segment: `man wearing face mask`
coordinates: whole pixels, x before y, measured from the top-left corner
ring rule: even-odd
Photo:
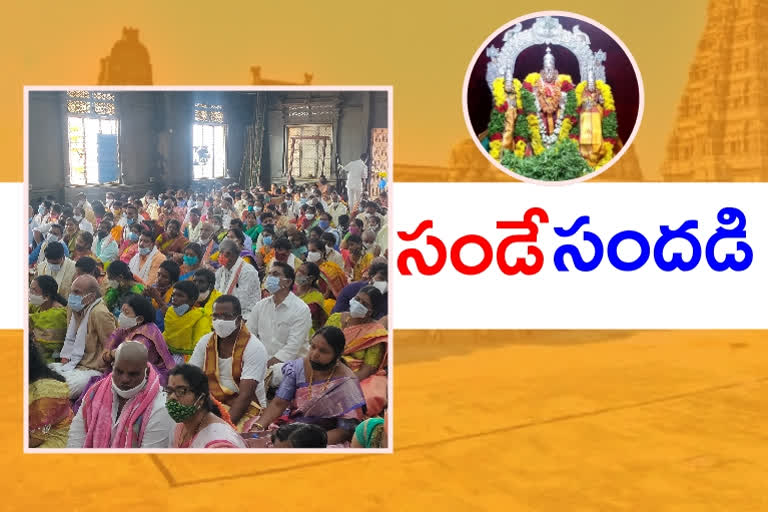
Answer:
[[[378,313],[372,318],[379,320],[387,316],[388,310],[388,267],[386,261],[377,261],[372,263],[367,272],[367,279],[351,283],[345,287],[339,295],[332,311],[332,313],[350,312],[350,300],[355,297],[360,290],[367,286],[374,286],[382,293],[383,297]]]
[[[214,272],[206,268],[201,268],[195,272],[192,279],[195,285],[198,287],[199,295],[196,306],[202,309],[211,322],[213,321],[213,305],[218,298],[223,295],[219,291],[215,289],[215,276]]]
[[[137,222],[139,222],[138,217],[138,210],[134,204],[128,203],[125,207],[125,214],[121,220],[117,225],[123,228],[121,235],[121,241],[129,238],[131,226]]]
[[[176,426],[165,408],[166,396],[161,387],[158,373],[148,362],[148,351],[142,342],[126,341],[116,348],[114,370],[88,389],[69,430],[68,448],[168,448],[171,429]]]
[[[103,264],[107,265],[118,258],[119,252],[119,248],[118,244],[110,233],[112,230],[112,223],[106,219],[99,224],[97,235],[94,239],[93,245],[91,249],[96,256]]]
[[[64,297],[68,297],[71,285],[75,275],[75,262],[65,256],[65,252],[61,244],[54,243],[45,248],[45,260],[37,266],[36,277],[46,275],[51,276],[57,281],[59,293]]]
[[[271,266],[264,284],[270,296],[256,303],[247,319],[247,327],[264,345],[270,358],[267,364],[272,376],[270,386],[274,387],[278,386],[282,377],[282,363],[302,357],[308,352],[309,333],[312,326],[311,312],[307,304],[292,292],[295,278],[294,269],[286,263],[274,262]]]
[[[69,250],[67,246],[63,241],[63,227],[58,224],[51,224],[48,228],[48,233],[43,243],[37,246],[35,250],[30,253],[28,260],[28,264],[31,266],[42,263],[45,258],[45,251],[49,244],[56,243],[60,244],[63,248],[65,256],[69,256]],[[34,231],[40,232],[40,230],[36,229]]]
[[[61,353],[61,363],[51,363],[51,368],[64,376],[70,391],[70,397],[74,399],[78,397],[91,377],[100,376],[107,367],[101,356],[110,336],[117,326],[115,318],[102,301],[98,283],[93,276],[83,275],[74,280],[68,300],[68,312],[67,331]]]
[[[201,214],[199,208],[194,207],[189,210],[188,217],[188,222],[184,228],[184,235],[188,238],[190,242],[196,243],[200,242],[203,223],[201,221]]]
[[[224,239],[220,245],[218,262],[221,266],[216,271],[216,289],[224,295],[233,295],[238,298],[245,314],[249,313],[252,306],[261,298],[259,273],[254,266],[244,261],[240,256],[241,252],[237,244],[230,239]]]
[[[346,205],[341,201],[338,193],[334,192],[331,195],[331,203],[328,209],[328,213],[331,215],[332,225],[337,227],[339,224],[339,217],[348,214],[348,209]]]
[[[93,234],[94,230],[93,224],[85,217],[85,212],[84,208],[78,206],[73,209],[73,217],[76,223],[78,223],[79,229],[83,232],[87,232]]]
[[[129,267],[132,273],[138,277],[148,287],[152,286],[157,283],[158,275],[161,264],[166,261],[166,257],[158,250],[155,244],[155,235],[150,231],[146,230],[139,236],[138,247],[138,252],[133,256],[129,262]]]
[[[202,337],[197,344],[188,363],[202,369],[211,383],[210,393],[228,409],[233,423],[241,432],[243,423],[257,416],[267,403],[264,379],[266,371],[267,353],[264,346],[258,338],[248,330],[242,315],[241,303],[235,296],[223,295],[217,299],[213,306],[213,333]]]

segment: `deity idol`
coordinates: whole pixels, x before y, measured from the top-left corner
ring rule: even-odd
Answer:
[[[533,86],[533,90],[537,100],[540,116],[541,117],[546,131],[542,135],[553,135],[555,131],[557,120],[562,117],[561,113],[564,107],[565,97],[561,90],[561,84],[557,82],[559,74],[555,66],[555,59],[548,46],[543,61],[543,68],[540,73],[540,78]]]
[[[604,100],[602,94],[596,86],[594,74],[594,67],[590,65],[588,69],[587,84],[581,95],[581,106],[579,116],[579,146],[581,155],[587,160],[590,166],[594,167],[600,159],[602,155],[603,143],[602,122],[604,110]]]

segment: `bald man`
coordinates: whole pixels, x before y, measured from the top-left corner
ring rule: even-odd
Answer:
[[[101,376],[107,367],[101,356],[110,335],[117,327],[116,320],[103,301],[97,280],[92,275],[82,275],[73,281],[68,301],[67,331],[61,353],[61,363],[51,363],[50,367],[65,377],[72,399],[78,398],[91,377]]]
[[[82,404],[70,427],[67,448],[166,448],[170,445],[169,435],[175,424],[165,408],[166,396],[160,385],[159,375],[148,361],[148,350],[142,342],[128,341],[121,344],[115,351],[114,370],[85,391]]]

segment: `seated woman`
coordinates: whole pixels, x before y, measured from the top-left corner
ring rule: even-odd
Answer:
[[[328,315],[334,307],[336,298],[348,283],[347,277],[343,270],[336,264],[327,260],[327,249],[325,243],[318,238],[309,241],[308,246],[307,261],[315,263],[319,267],[321,274],[321,280],[318,281],[318,287],[326,299],[324,308]]]
[[[80,233],[79,224],[75,221],[73,217],[68,217],[65,222],[65,227],[62,241],[67,245],[70,254],[73,254],[76,249],[77,243],[77,239]]]
[[[246,212],[244,216],[244,220],[246,224],[246,229],[244,230],[244,234],[249,236],[255,242],[261,231],[260,225],[259,225],[256,212],[252,210]]]
[[[71,259],[77,263],[82,257],[88,257],[96,261],[97,259],[92,251],[93,241],[93,234],[86,231],[80,231],[76,238],[75,249],[71,254]]]
[[[187,364],[182,364],[174,368],[171,372],[166,390],[167,398],[166,406],[170,416],[177,424],[172,436],[170,448],[246,448],[247,446],[232,424],[226,411],[212,399],[209,390],[208,378],[200,368]]]
[[[320,278],[320,268],[314,263],[309,262],[301,265],[295,272],[295,288],[294,293],[308,305],[312,316],[312,328],[310,335],[324,326],[328,316],[324,308],[325,299],[317,284]]]
[[[28,346],[29,362],[28,372],[29,426],[29,448],[65,448],[67,443],[70,425],[74,416],[69,399],[69,390],[64,377],[48,367],[39,351],[33,335],[29,338]]]
[[[213,268],[215,263],[211,260],[211,256],[218,251],[218,243],[214,235],[214,228],[212,224],[206,222],[202,225],[199,245],[203,248],[202,266],[207,266]]]
[[[354,372],[341,361],[345,340],[341,330],[334,327],[326,327],[321,329],[312,337],[308,354],[303,358],[286,363],[282,366],[283,378],[274,398],[259,417],[246,423],[244,431],[276,430],[281,424],[298,422],[314,424],[326,430],[329,447],[348,447],[357,424],[363,419],[364,396]]]
[[[383,297],[380,291],[372,286],[366,286],[360,290],[350,302],[350,312],[332,314],[326,324],[338,327],[343,330],[346,341],[344,352],[344,360],[358,377],[366,399],[367,415],[376,416],[381,412],[387,401],[387,357],[388,341],[387,330],[374,318],[382,306]]]
[[[47,363],[52,363],[58,358],[65,339],[67,328],[67,299],[58,295],[58,284],[52,276],[43,275],[33,279],[29,288],[29,317],[30,327],[42,351],[42,356]]]
[[[181,233],[181,223],[177,218],[171,218],[165,225],[165,231],[157,237],[155,242],[158,250],[168,258],[180,264],[183,258],[183,251],[188,241]]]
[[[212,320],[206,316],[203,308],[195,307],[199,294],[198,289],[193,281],[180,281],[174,284],[171,302],[172,307],[168,308],[165,316],[163,336],[173,357],[178,365],[188,361],[198,341],[205,335],[212,331]]]
[[[144,226],[140,223],[134,223],[130,225],[130,229],[125,239],[121,243],[119,247],[119,254],[118,258],[119,260],[128,264],[139,251],[139,238],[145,230]]]
[[[107,307],[116,317],[120,316],[124,298],[128,294],[143,294],[145,286],[138,282],[125,262],[119,260],[112,263],[107,269],[108,287],[104,295],[104,300]]]
[[[203,249],[201,245],[197,243],[188,243],[184,250],[183,263],[180,268],[181,274],[179,280],[183,281],[192,279],[194,273],[202,267],[203,257]]]
[[[288,236],[291,242],[292,246],[292,254],[297,258],[301,259],[302,261],[306,260],[307,252],[308,252],[307,245],[307,237],[303,232],[299,231],[294,229],[289,231]]]
[[[114,331],[105,347],[104,360],[108,365],[113,365],[115,350],[125,341],[140,341],[145,345],[148,351],[148,362],[153,365],[158,373],[161,385],[166,386],[169,370],[175,366],[175,362],[163,337],[162,333],[154,322],[155,316],[155,311],[148,299],[140,295],[132,294],[125,299],[118,320],[118,328]]]
[[[385,410],[383,418],[378,417],[370,418],[360,423],[356,429],[351,445],[352,448],[387,448],[388,444],[388,420],[387,413]]]
[[[161,263],[158,271],[157,284],[145,288],[144,295],[153,300],[152,305],[156,310],[155,322],[160,329],[164,331],[164,320],[167,309],[170,307],[171,298],[173,291],[173,285],[178,281],[180,274],[180,267],[173,261],[166,260]]]

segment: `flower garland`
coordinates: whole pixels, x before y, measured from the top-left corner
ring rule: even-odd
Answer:
[[[515,156],[519,158],[523,158],[525,155],[525,151],[527,146],[525,141],[523,140],[518,140],[516,143],[514,152]]]
[[[491,114],[491,118],[488,131],[489,143],[489,153],[495,160],[500,160],[502,145],[502,134],[506,120],[505,115],[509,107],[507,94],[505,88],[505,81],[502,76],[494,80],[493,84],[494,108]],[[522,84],[518,79],[514,79],[513,84],[515,92],[516,102],[516,109],[521,113],[523,105],[521,96]]]
[[[218,401],[211,393],[210,398],[213,403],[218,409],[221,415],[221,418],[231,426],[236,429],[236,426],[232,422],[231,416],[228,411],[223,405],[220,401]]]
[[[539,128],[540,117],[536,114],[530,114],[527,116],[528,126],[529,130],[531,134],[531,144],[534,154],[537,155],[541,154],[545,149],[542,142],[542,137],[541,132]]]

